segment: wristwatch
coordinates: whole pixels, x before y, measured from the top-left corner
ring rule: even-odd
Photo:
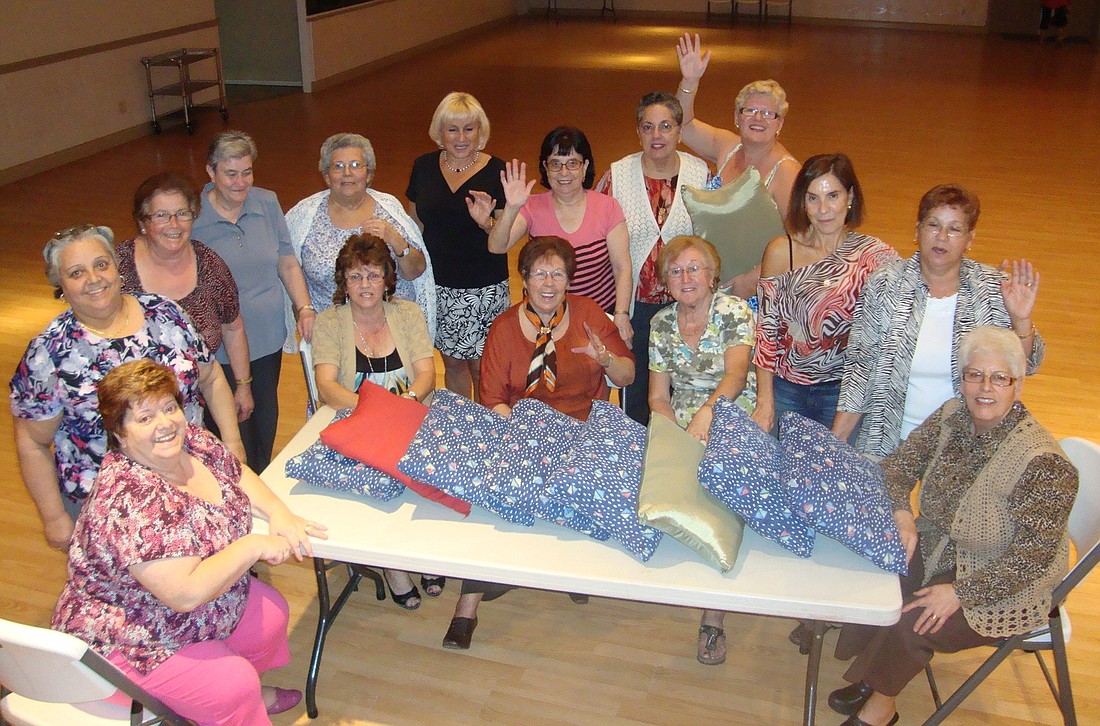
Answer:
[[[418,400],[418,395],[414,390],[410,389],[403,393],[403,397],[409,398],[413,400]]]
[[[410,254],[412,249],[411,245],[407,243],[403,251],[396,256],[403,258],[406,257]]]

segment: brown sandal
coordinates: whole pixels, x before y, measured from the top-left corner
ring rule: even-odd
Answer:
[[[704,624],[700,625],[697,655],[697,660],[704,665],[716,665],[724,663],[727,653],[726,637],[723,629],[718,627]]]

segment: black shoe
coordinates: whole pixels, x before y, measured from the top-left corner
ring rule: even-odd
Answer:
[[[808,655],[811,649],[813,638],[813,631],[803,623],[800,622],[790,633],[788,637],[791,643],[797,646],[801,655]]]
[[[852,715],[847,719],[839,725],[841,726],[872,726],[859,719],[857,715]],[[895,726],[899,720],[899,713],[896,712],[886,726]]]
[[[863,681],[858,682],[831,692],[828,698],[828,703],[831,709],[838,713],[845,715],[857,715],[873,692],[872,688]]]
[[[585,594],[569,593],[569,596],[573,603],[580,605],[589,604],[589,596]]]
[[[432,576],[422,575],[420,579],[421,585],[428,596],[433,597],[437,597],[442,594],[446,583],[446,578],[441,576]]]
[[[454,617],[451,622],[448,630],[443,640],[442,647],[450,649],[469,649],[471,644],[472,636],[478,622],[477,618]]]
[[[401,608],[407,610],[415,610],[419,608],[422,603],[421,593],[415,585],[408,591],[400,595],[395,592],[390,584],[388,577],[385,577],[386,584],[389,589],[392,600]],[[415,603],[410,604],[410,601],[415,599]]]

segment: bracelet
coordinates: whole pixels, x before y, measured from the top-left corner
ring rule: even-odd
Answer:
[[[249,375],[247,378],[241,379],[237,379],[236,382],[237,386],[249,384],[253,382],[253,376]]]
[[[627,311],[616,311],[612,314],[615,316],[621,315],[625,315],[629,317],[629,312]]]
[[[405,258],[411,254],[412,248],[410,244],[406,242],[406,247],[401,253],[397,253],[396,256],[400,258]]]
[[[597,362],[602,368],[607,369],[613,364],[614,358],[613,354],[608,351],[608,358],[606,363],[602,363],[597,360]]]
[[[415,401],[419,401],[418,396],[414,390],[410,389],[403,393],[403,397],[408,398]]]
[[[307,304],[298,308],[298,313],[300,314],[305,311],[308,310],[316,313],[316,309],[311,304]]]
[[[496,222],[496,218],[490,213],[487,224],[487,227],[482,227],[483,231],[487,232],[491,232],[494,227]]]
[[[697,89],[695,89],[689,90],[682,87],[682,85],[678,85],[678,90],[683,93],[688,94],[694,93]]]
[[[1032,321],[1028,331],[1024,334],[1020,334],[1014,330],[1013,331],[1022,341],[1035,333],[1036,329]]]

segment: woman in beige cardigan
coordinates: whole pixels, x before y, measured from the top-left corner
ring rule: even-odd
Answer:
[[[901,538],[909,558],[909,572],[901,581],[905,603],[899,623],[888,627],[844,626],[836,649],[839,659],[859,655],[843,677],[853,684],[833,692],[828,699],[832,709],[850,716],[841,726],[881,726],[898,722],[894,698],[912,678],[922,672],[934,652],[955,652],[1046,625],[1053,590],[1068,570],[1067,520],[1077,492],[1078,474],[1049,433],[1031,416],[1019,399],[1027,362],[1016,333],[998,326],[982,326],[962,337],[959,350],[961,400],[953,397],[930,416],[881,464]],[[920,479],[920,517],[913,518],[909,495]]]
[[[348,239],[336,258],[334,305],[319,315],[313,329],[313,355],[316,381],[321,401],[335,408],[347,408],[356,406],[360,386],[366,381],[382,386],[397,395],[425,402],[434,389],[436,377],[432,343],[421,309],[414,303],[392,297],[396,287],[396,269],[385,242],[376,236],[357,234]],[[420,593],[406,572],[385,570],[393,601],[401,607],[412,610],[420,606]],[[445,579],[425,576],[420,581],[429,595],[436,596],[442,592]]]

